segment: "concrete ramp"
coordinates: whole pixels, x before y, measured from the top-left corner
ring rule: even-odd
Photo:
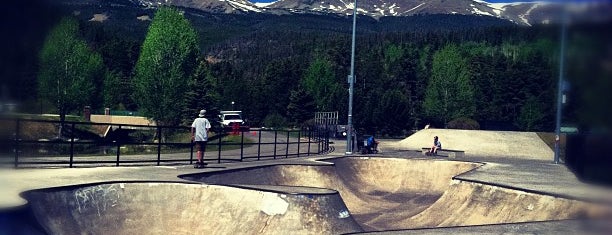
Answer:
[[[466,155],[471,156],[490,157],[495,156],[502,157],[509,157],[522,159],[543,160],[551,160],[553,156],[553,152],[547,144],[534,132],[487,131],[477,130],[432,129],[425,129],[415,133],[398,143],[396,148],[402,150],[419,150],[423,147],[431,147],[434,135],[439,137],[443,148],[459,150],[464,150]]]
[[[351,216],[337,192],[323,189],[298,189],[291,193],[281,193],[233,187],[208,185],[176,183],[105,183],[83,186],[74,186],[30,191],[24,195],[29,202],[30,208],[41,226],[50,234],[339,234],[363,231]],[[300,193],[299,190],[309,190],[308,194]]]
[[[438,201],[422,212],[415,216],[395,221],[392,225],[397,226],[404,224],[410,224],[412,228],[422,228],[445,227],[491,224],[529,222],[534,221],[546,221],[576,218],[587,213],[587,204],[579,201],[557,198],[551,196],[541,195],[476,183],[467,182],[458,180],[453,180],[450,186]]]
[[[557,198],[487,185],[451,179],[457,175],[481,166],[475,163],[437,160],[382,158],[366,158],[341,158],[329,160],[333,165],[314,166],[310,165],[279,165],[250,168],[226,172],[184,175],[180,177],[185,179],[217,184],[286,185],[327,188],[339,191],[351,214],[365,231],[376,231],[483,224],[507,223],[540,220],[553,220],[570,219],[582,214],[588,206],[584,203],[577,201]]]

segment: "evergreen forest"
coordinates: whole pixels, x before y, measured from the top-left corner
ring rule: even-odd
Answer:
[[[10,59],[3,63],[3,88],[12,98],[20,101],[20,111],[28,113],[54,113],[79,115],[84,105],[90,105],[97,114],[105,109],[134,111],[168,125],[185,125],[196,116],[198,109],[207,109],[212,118],[221,110],[241,110],[251,126],[294,127],[311,124],[315,112],[339,111],[341,124],[346,122],[348,98],[347,76],[350,69],[350,17],[318,15],[230,15],[206,13],[181,8],[133,9],[127,8],[107,8],[111,17],[104,22],[89,21],[88,9],[80,9],[80,15],[70,8],[53,14],[35,30],[14,29],[15,38],[21,39],[19,45],[5,45]],[[437,128],[537,131],[553,131],[559,67],[559,25],[518,26],[513,23],[489,17],[449,15],[421,15],[375,19],[359,16],[357,24],[354,113],[355,127],[363,132],[394,136],[403,136],[428,124]],[[607,46],[609,24],[597,25],[575,25],[570,27],[566,73],[573,92],[589,90],[595,86],[609,86],[609,73],[594,71],[592,62],[601,60],[606,54],[597,49]],[[569,99],[564,116],[565,122],[579,124],[589,119],[580,115],[589,97],[574,95],[568,90]],[[132,20],[145,14],[150,20]]]

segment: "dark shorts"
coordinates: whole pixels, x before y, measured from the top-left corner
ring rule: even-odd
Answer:
[[[197,151],[205,152],[206,148],[207,141],[197,141],[196,140],[195,145]]]

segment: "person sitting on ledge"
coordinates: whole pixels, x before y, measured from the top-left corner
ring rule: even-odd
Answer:
[[[429,153],[429,155],[437,155],[438,150],[442,149],[442,147],[441,143],[438,138],[438,136],[435,136],[434,139],[433,145],[430,150]]]

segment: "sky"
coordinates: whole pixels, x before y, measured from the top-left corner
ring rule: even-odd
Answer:
[[[527,2],[542,1],[540,0],[518,0],[520,1],[514,0],[484,0],[484,1],[492,3],[499,3],[518,2]],[[565,1],[570,2],[584,2],[595,1],[593,0],[549,0],[547,1],[556,2],[561,2]],[[598,0],[601,1],[603,0]]]
[[[483,0],[492,3],[500,3],[517,2],[528,2],[539,1],[537,0]],[[577,2],[594,1],[592,0],[549,0],[552,1],[568,1]],[[276,1],[277,0],[251,0],[252,2],[256,2],[265,3]],[[610,0],[608,1],[612,1],[612,0]]]

